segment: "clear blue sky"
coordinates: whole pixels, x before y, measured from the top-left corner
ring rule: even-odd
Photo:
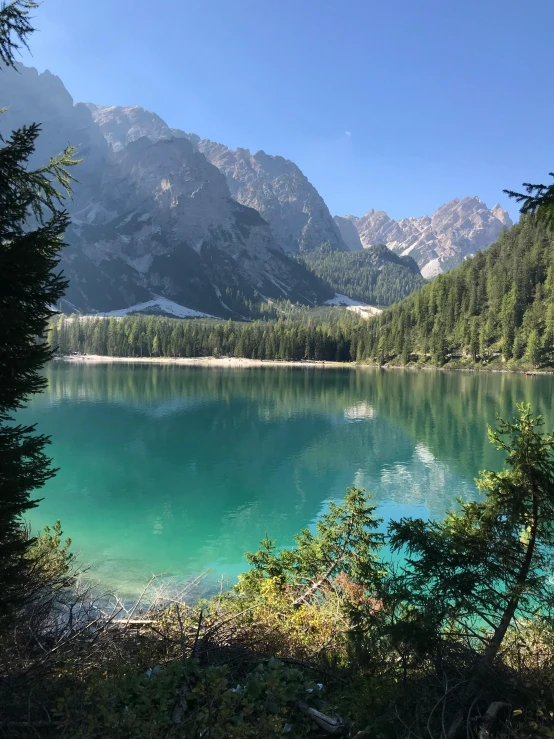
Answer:
[[[428,213],[450,198],[476,194],[490,206],[499,201],[516,217],[518,208],[501,194],[504,187],[517,188],[523,180],[544,181],[554,166],[554,0],[183,0],[45,0],[34,16],[38,32],[31,38],[32,58],[24,54],[23,62],[59,75],[76,101],[143,106],[156,112],[171,125],[229,145],[280,154],[295,161],[321,193],[333,214],[361,214],[371,207],[383,209],[395,218]]]

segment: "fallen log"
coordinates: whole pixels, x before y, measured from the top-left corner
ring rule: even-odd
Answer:
[[[345,732],[347,727],[345,721],[339,716],[328,716],[302,702],[298,702],[298,706],[302,712],[309,716],[317,725],[327,733],[333,735],[339,735]]]
[[[511,705],[502,701],[495,701],[490,704],[485,714],[479,719],[478,738],[481,739],[490,739],[492,730],[499,714],[503,711],[508,711],[511,707]]]

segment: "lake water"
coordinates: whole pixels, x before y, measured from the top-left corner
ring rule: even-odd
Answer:
[[[253,550],[266,533],[281,545],[289,545],[295,532],[312,524],[331,499],[341,499],[347,486],[354,484],[373,492],[381,516],[386,520],[406,515],[439,516],[459,497],[475,497],[474,477],[480,469],[501,467],[501,457],[486,440],[486,422],[494,423],[495,413],[512,416],[517,402],[525,400],[546,417],[548,428],[553,422],[554,377],[408,370],[283,368],[230,369],[138,364],[91,365],[55,362],[47,368],[49,387],[20,415],[38,423],[38,431],[52,435],[51,454],[60,471],[40,492],[44,500],[30,514],[34,530],[59,519],[82,563],[91,565],[91,573],[103,584],[129,594],[143,586],[152,574],[185,578],[210,568],[212,576],[233,580],[245,567],[244,552]]]

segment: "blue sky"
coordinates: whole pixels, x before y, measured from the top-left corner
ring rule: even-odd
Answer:
[[[25,54],[21,61],[59,75],[76,101],[143,106],[158,113],[168,124],[229,145],[279,154],[295,161],[323,196],[333,214],[361,214],[373,206],[396,218],[429,213],[451,198],[477,195],[490,206],[499,201],[515,218],[518,208],[502,194],[503,187],[518,188],[523,180],[544,181],[554,166],[554,57],[552,51],[554,0],[240,0],[45,0],[34,16],[38,31],[31,39],[32,58]]]

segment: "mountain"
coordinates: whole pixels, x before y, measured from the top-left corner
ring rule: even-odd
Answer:
[[[187,134],[179,129],[171,129],[158,115],[138,106],[103,106],[87,103],[86,106],[90,111],[95,122],[99,127],[107,142],[114,151],[120,151],[128,144],[144,136],[155,142],[164,139],[175,138],[187,138]]]
[[[508,232],[503,233],[495,243],[458,266],[385,311],[369,323],[364,353],[383,362],[404,363],[415,359],[440,365],[451,362],[488,364],[492,361],[501,367],[554,365],[554,233],[535,217],[525,217]]]
[[[316,278],[286,255],[275,241],[270,229],[259,213],[236,202],[230,196],[224,176],[199,153],[185,137],[154,142],[143,136],[115,153],[113,163],[106,168],[97,197],[86,208],[74,213],[68,239],[71,246],[64,257],[68,273],[73,273],[67,297],[74,304],[109,311],[162,296],[180,305],[214,315],[245,314],[245,302],[254,299],[256,291],[264,297],[283,298],[313,303],[323,294]],[[90,262],[96,267],[101,288],[91,291]]]
[[[240,203],[256,209],[270,225],[272,230],[283,249],[294,254],[310,252],[327,243],[332,250],[342,251],[346,250],[338,228],[321,196],[297,166],[292,162],[280,156],[271,156],[262,151],[252,154],[246,149],[231,150],[221,144],[201,139],[196,145],[207,159],[225,174],[231,193]]]
[[[335,216],[334,220],[338,227],[343,241],[350,251],[354,251],[361,250],[363,247],[357,227],[353,221],[353,217],[345,217]]]
[[[111,157],[111,151],[99,127],[95,124],[87,107],[82,104],[74,104],[71,96],[59,78],[47,71],[39,75],[36,69],[18,65],[16,70],[6,68],[1,71],[1,105],[8,109],[0,115],[0,131],[5,138],[14,130],[37,121],[42,124],[42,130],[36,142],[36,149],[29,162],[30,167],[39,167],[70,144],[75,146],[82,161],[72,172],[78,179],[73,192],[73,202],[68,203],[71,209],[77,209],[95,197],[104,168]]]
[[[410,256],[399,256],[382,244],[372,246],[366,249],[348,252],[333,251],[327,246],[302,256],[302,261],[337,293],[374,305],[387,306],[401,300],[424,284],[424,280],[415,261]]]
[[[3,99],[10,109],[0,117],[0,129],[4,136],[21,124],[39,121],[44,125],[33,164],[43,162],[70,143],[75,143],[84,162],[77,167],[74,200],[67,203],[72,218],[60,264],[71,281],[65,299],[74,310],[111,312],[146,303],[156,310],[169,304],[175,314],[187,309],[221,317],[248,315],[248,302],[260,298],[285,298],[304,303],[323,302],[330,292],[309,270],[285,254],[262,215],[232,198],[224,175],[183,135],[146,137],[139,109],[124,109],[133,125],[122,140],[121,121],[112,114],[105,116],[111,128],[97,122],[98,111],[74,101],[56,76],[20,66],[17,71],[3,71]],[[155,124],[162,127],[157,116],[151,116]]]
[[[495,241],[503,229],[511,227],[512,222],[507,212],[497,204],[491,210],[477,197],[467,197],[461,200],[456,198],[442,206],[431,216],[423,216],[419,218],[407,218],[397,221],[391,218],[383,211],[370,210],[361,218],[349,215],[339,220],[343,239],[350,245],[356,241],[347,235],[345,221],[354,225],[364,249],[376,243],[385,243],[389,249],[400,255],[410,255],[417,263],[424,278],[431,278],[458,265],[468,256],[487,247]]]
[[[67,235],[68,247],[63,251],[62,265],[71,282],[65,301],[71,309],[106,312],[126,310],[133,307],[182,315],[249,316],[252,304],[262,298],[283,298],[308,304],[322,302],[329,297],[329,287],[364,301],[385,304],[403,297],[420,284],[421,276],[379,250],[368,257],[352,256],[382,242],[398,256],[413,256],[424,277],[431,277],[460,263],[465,257],[489,245],[511,221],[500,205],[489,210],[478,198],[456,199],[438,209],[434,215],[395,221],[382,212],[370,210],[362,217],[332,218],[321,196],[293,161],[241,148],[234,150],[167,125],[159,116],[138,106],[108,106],[75,104],[59,77],[20,66],[17,71],[7,70],[2,75],[3,98],[10,109],[0,116],[0,131],[5,135],[18,126],[38,120],[44,125],[31,165],[40,164],[72,142],[83,160],[77,169],[73,201],[66,203],[74,222]],[[287,252],[303,258],[296,262]]]
[[[157,115],[137,106],[131,107],[111,107],[88,104],[94,118],[112,147],[117,150],[144,134],[153,141],[174,137],[188,137],[196,149],[200,152],[225,175],[231,196],[243,205],[256,209],[269,224],[275,237],[283,249],[294,254],[313,251],[325,243],[335,250],[346,250],[341,234],[324,201],[311,183],[294,163],[280,156],[269,155],[262,151],[253,154],[247,149],[240,148],[232,150],[223,145],[170,127]]]

